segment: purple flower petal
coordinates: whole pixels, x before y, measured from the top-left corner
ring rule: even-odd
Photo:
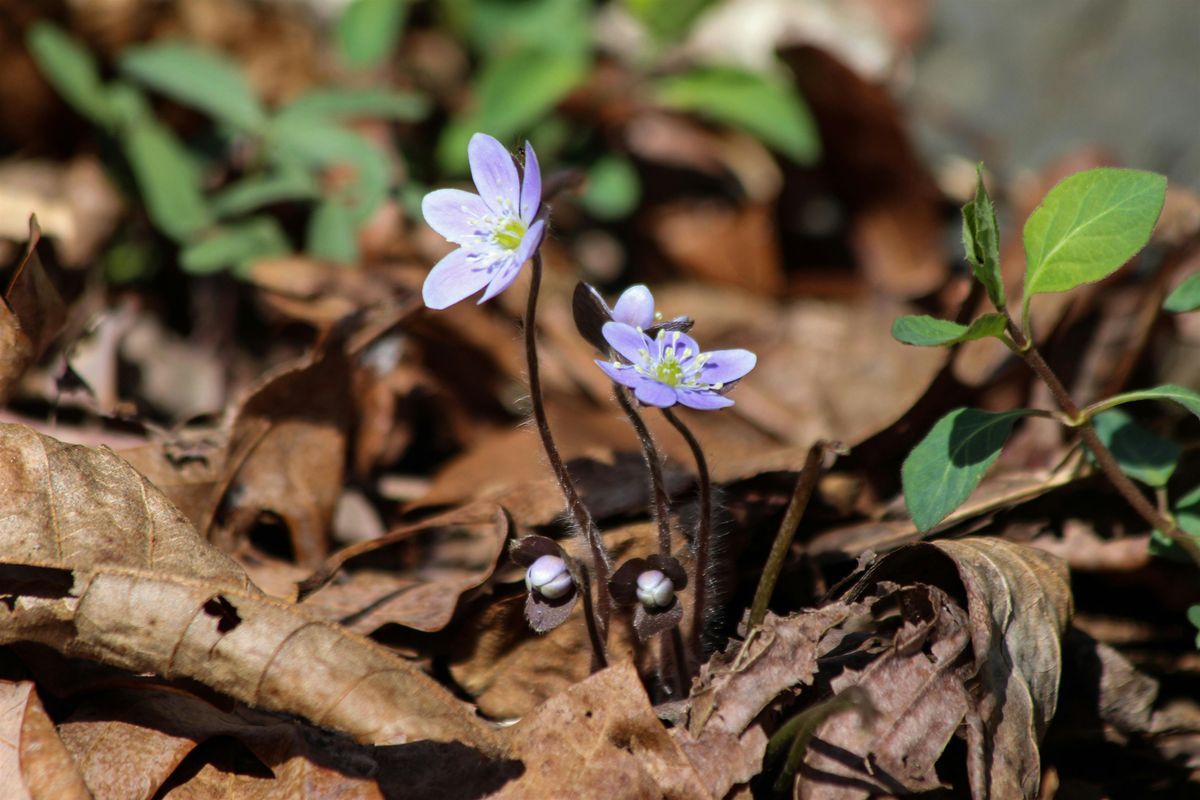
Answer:
[[[422,213],[427,224],[438,233],[450,241],[461,244],[472,238],[484,233],[481,223],[482,218],[488,214],[488,208],[478,195],[457,189],[440,189],[426,194],[422,202]]]
[[[663,334],[664,338],[664,342],[663,353],[674,347],[676,354],[676,358],[681,361],[685,360],[683,354],[686,350],[691,350],[686,360],[689,361],[701,352],[700,347],[697,342],[688,335],[680,331],[668,331]]]
[[[742,349],[710,351],[700,370],[700,381],[710,384],[719,383],[729,383],[743,377],[755,367],[757,358],[753,352]]]
[[[654,299],[649,289],[645,285],[639,284],[630,287],[621,294],[613,308],[612,316],[614,321],[644,329],[649,328],[654,320]]]
[[[527,226],[531,225],[538,212],[541,202],[542,185],[540,169],[536,154],[529,142],[525,142],[525,161],[523,178],[520,197],[520,214],[522,222]]]
[[[635,387],[646,379],[639,375],[633,367],[627,365],[623,366],[616,366],[606,361],[595,359],[595,363],[616,383],[632,388]]]
[[[711,390],[698,390],[680,389],[677,393],[677,399],[682,405],[699,410],[714,410],[734,405],[734,401]]]
[[[518,261],[512,256],[497,259],[498,265],[495,269],[486,290],[477,302],[481,304],[491,299],[509,287],[515,280],[519,274],[523,263]]]
[[[465,248],[459,248],[448,254],[431,270],[423,285],[423,298],[426,306],[432,309],[444,309],[468,297],[483,288],[489,281],[491,276],[477,255],[470,254]]]
[[[618,322],[610,322],[603,325],[602,332],[605,339],[612,348],[624,358],[631,362],[640,364],[646,359],[638,352],[651,348],[651,340],[635,328],[626,324]]]
[[[660,407],[668,407],[675,404],[678,398],[675,390],[670,387],[649,378],[639,376],[640,380],[634,387],[635,395],[640,402],[646,405]]]
[[[500,216],[516,216],[520,193],[518,173],[511,156],[500,142],[487,134],[476,133],[469,142],[468,157],[473,179],[482,199],[493,212]]]
[[[516,252],[517,258],[520,264],[523,264],[531,258],[543,240],[546,224],[544,220],[538,220],[532,224],[523,236],[521,243]]]

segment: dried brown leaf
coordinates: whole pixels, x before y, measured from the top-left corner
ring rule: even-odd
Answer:
[[[42,705],[33,681],[4,681],[0,682],[0,793],[12,800],[86,800],[91,797],[71,756]]]
[[[496,798],[555,797],[567,793],[580,800],[622,797],[656,797],[692,800],[709,796],[691,768],[690,763],[654,713],[633,663],[625,660],[595,674],[541,705],[508,732],[505,749],[509,757],[524,762],[525,773],[492,796]]]
[[[0,399],[8,397],[27,368],[44,353],[63,326],[66,316],[65,306],[60,295],[46,274],[37,250],[41,236],[36,217],[30,216],[29,221],[29,236],[24,256],[9,281],[0,310]]]
[[[38,642],[69,656],[92,659],[133,672],[151,672],[167,678],[191,678],[250,705],[294,714],[373,743],[394,743],[417,739],[456,740],[485,747],[491,742],[491,731],[470,709],[417,669],[379,645],[314,616],[300,607],[240,590],[218,588],[211,582],[134,569],[106,568],[67,570],[9,564],[3,570],[14,601],[0,607],[0,643]]]

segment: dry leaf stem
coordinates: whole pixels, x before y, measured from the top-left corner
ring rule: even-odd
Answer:
[[[703,637],[706,615],[705,610],[706,596],[710,583],[709,569],[712,516],[712,498],[711,481],[706,459],[700,444],[685,423],[668,408],[661,408],[663,415],[687,442],[695,461],[698,475],[700,508],[695,542],[696,560],[693,602],[692,643],[695,655],[699,662],[704,662]]]
[[[762,624],[772,595],[798,526],[806,510],[820,474],[826,443],[819,440],[810,447],[783,520],[775,538],[754,597],[751,609],[748,628],[753,629]]]
[[[1016,347],[1016,351],[1049,389],[1056,403],[1076,428],[1104,474],[1127,502],[1146,522],[1173,540],[1200,568],[1200,545],[1188,534],[1180,530],[1174,521],[1159,511],[1124,472],[1110,450],[1103,444],[1089,419],[1081,420],[1081,412],[1062,383],[1030,340],[1009,317],[1008,331]]]
[[[612,567],[610,557],[601,539],[599,530],[571,478],[552,435],[545,408],[541,385],[536,343],[536,312],[542,274],[542,257],[537,251],[532,258],[531,280],[526,313],[524,337],[531,401],[535,423],[546,455],[566,500],[575,525],[588,544],[592,557],[592,571],[597,586],[593,620],[596,634],[590,637],[595,651],[595,667],[601,668],[607,664],[606,643],[611,604],[607,586]]]

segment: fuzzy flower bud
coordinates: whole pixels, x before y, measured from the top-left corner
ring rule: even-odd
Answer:
[[[674,585],[670,578],[658,570],[648,570],[638,575],[636,592],[639,600],[649,611],[669,606],[674,600]]]
[[[612,310],[612,320],[643,329],[650,328],[654,321],[654,298],[646,285],[638,284],[628,288],[621,294]]]
[[[565,596],[572,590],[573,580],[563,559],[554,555],[543,555],[531,564],[527,571],[525,581],[528,590],[537,592],[548,599],[554,600]]]

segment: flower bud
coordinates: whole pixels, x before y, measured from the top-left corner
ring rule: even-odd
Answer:
[[[636,592],[639,600],[649,611],[670,606],[675,596],[673,581],[660,570],[648,570],[638,575]]]
[[[553,555],[543,555],[533,562],[528,568],[525,580],[528,590],[537,592],[547,599],[553,600],[564,597],[572,590],[573,580],[563,559]]]
[[[649,328],[654,323],[654,298],[647,286],[638,284],[628,288],[621,294],[613,308],[612,320],[643,329]]]

